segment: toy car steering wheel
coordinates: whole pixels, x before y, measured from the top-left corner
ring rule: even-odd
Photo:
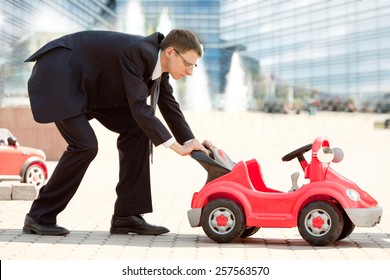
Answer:
[[[312,144],[308,144],[291,152],[282,157],[282,161],[289,161],[297,157],[302,155],[308,151],[312,149]]]

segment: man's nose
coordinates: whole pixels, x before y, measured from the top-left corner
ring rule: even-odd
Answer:
[[[188,68],[186,69],[186,73],[188,76],[192,76],[193,70],[193,68]]]

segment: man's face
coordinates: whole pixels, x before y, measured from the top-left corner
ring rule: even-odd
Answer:
[[[184,53],[180,53],[173,48],[166,48],[166,54],[168,58],[166,72],[169,72],[172,77],[176,80],[178,80],[186,76],[191,76],[196,65],[197,61],[199,57],[195,51],[191,50]]]

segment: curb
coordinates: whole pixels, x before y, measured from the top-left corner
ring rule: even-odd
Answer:
[[[9,184],[2,182],[0,182],[0,200],[33,200],[36,198],[37,194],[37,190],[35,186],[30,184],[24,183],[15,183]]]

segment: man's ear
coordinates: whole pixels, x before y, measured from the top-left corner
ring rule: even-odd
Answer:
[[[174,52],[172,47],[168,47],[164,50],[164,54],[168,57]]]
[[[169,47],[162,51],[161,52],[161,65],[163,72],[167,72],[167,65],[173,52],[173,48]]]

